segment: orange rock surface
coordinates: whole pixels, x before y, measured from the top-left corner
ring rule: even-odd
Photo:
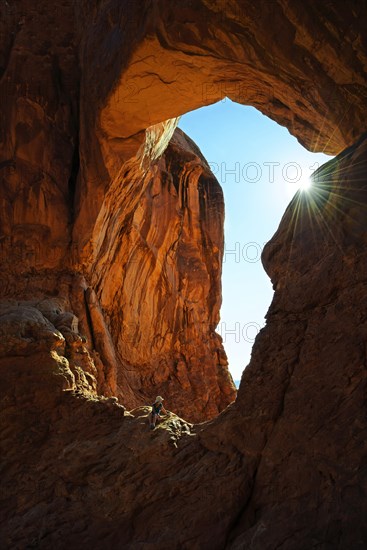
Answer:
[[[365,458],[367,429],[365,405],[366,367],[366,203],[366,62],[365,3],[260,1],[115,1],[0,2],[0,213],[1,286],[0,291],[0,357],[2,485],[0,539],[5,548],[259,549],[362,548],[367,547]],[[177,116],[192,109],[227,97],[254,106],[288,128],[309,149],[340,154],[319,170],[312,194],[294,197],[277,232],[264,251],[263,262],[276,290],[265,325],[255,342],[251,362],[244,373],[237,398],[220,338],[214,331],[219,319],[224,206],[221,190],[197,146],[177,128]],[[147,429],[147,406],[158,392],[164,395],[171,414],[153,433]]]
[[[89,274],[92,287],[96,289],[116,347],[117,366],[117,390],[122,402],[131,406],[148,403],[159,393],[169,397],[171,407],[191,420],[197,421],[214,416],[235,398],[235,391],[229,374],[220,336],[215,333],[221,302],[221,286],[220,282],[223,245],[224,203],[221,189],[197,147],[178,129],[163,156],[151,171],[141,180],[133,168],[124,179],[111,186],[106,196],[93,236],[95,253]],[[127,400],[125,387],[132,395]],[[101,342],[109,341],[103,333]]]

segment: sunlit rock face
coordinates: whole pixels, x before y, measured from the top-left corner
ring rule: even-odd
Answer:
[[[130,6],[128,12],[123,1],[118,9],[112,0],[100,4],[99,20],[93,19],[93,26],[84,50],[85,59],[93,58],[100,68],[106,61],[111,69],[107,79],[102,80],[90,91],[90,95],[102,108],[100,120],[102,129],[113,139],[127,138],[151,125],[228,96],[235,101],[253,105],[283,125],[310,149],[337,153],[356,139],[366,127],[366,78],[362,71],[366,61],[366,48],[363,17],[365,7],[356,1],[352,7],[333,2],[304,5],[276,0],[255,4],[251,1],[202,0],[180,4],[163,0],[153,3],[142,1]],[[117,48],[108,48],[113,43]]]
[[[89,276],[93,287],[97,289],[101,306],[108,321],[113,341],[117,342],[116,351],[119,362],[127,368],[117,369],[118,391],[121,401],[131,407],[147,402],[157,394],[167,395],[167,406],[195,421],[214,416],[235,398],[235,390],[229,374],[220,336],[215,333],[221,302],[221,285],[220,281],[223,244],[224,203],[221,189],[197,147],[178,129],[164,155],[156,165],[143,176],[140,170],[130,166],[111,186],[106,196],[93,235],[95,254],[91,261]]]
[[[363,3],[247,2],[104,1],[57,2],[0,2],[0,121],[0,243],[2,278],[0,289],[0,360],[3,511],[0,537],[8,548],[208,548],[291,549],[366,548],[365,408],[366,362],[366,140],[359,137],[366,128],[366,73],[365,8]],[[192,426],[189,421],[210,420],[236,397],[216,328],[221,300],[220,280],[223,245],[223,201],[221,190],[197,147],[177,127],[177,115],[225,97],[255,106],[286,127],[310,149],[340,154],[336,162],[322,169],[312,194],[295,197],[285,214],[278,231],[264,251],[263,262],[276,290],[265,327],[257,337],[250,364],[243,376],[237,400],[211,422]],[[164,394],[168,409],[177,412],[154,432],[147,431],[147,405],[157,392]]]

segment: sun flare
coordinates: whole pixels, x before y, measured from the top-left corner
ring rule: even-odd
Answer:
[[[312,186],[312,182],[310,178],[308,177],[304,178],[302,178],[298,183],[297,181],[297,186],[300,191],[308,191],[311,187]]]
[[[286,183],[286,187],[288,195],[291,197],[298,191],[301,191],[302,193],[310,191],[312,184],[311,178],[307,177],[303,177],[296,181],[291,181],[293,182],[287,181]]]

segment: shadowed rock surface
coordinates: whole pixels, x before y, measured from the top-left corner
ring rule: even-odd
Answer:
[[[0,50],[1,136],[0,244],[2,273],[0,292],[0,357],[2,485],[0,539],[4,548],[133,548],[290,550],[366,548],[367,544],[366,412],[367,318],[367,194],[366,83],[366,2],[259,2],[115,2],[27,2],[1,2]],[[287,127],[307,148],[341,154],[318,170],[310,195],[296,195],[285,213],[278,230],[263,252],[263,264],[276,289],[265,326],[256,339],[250,364],[244,372],[236,401],[223,347],[215,329],[219,319],[224,206],[221,190],[195,143],[175,128],[178,114],[225,97],[253,105]],[[157,393],[164,393],[171,415],[152,433],[147,426],[147,406]]]

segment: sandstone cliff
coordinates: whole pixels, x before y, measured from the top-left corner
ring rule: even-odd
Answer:
[[[95,255],[88,271],[92,287],[96,290],[116,348],[117,361],[123,368],[117,368],[117,395],[121,395],[121,402],[131,406],[149,402],[159,392],[169,397],[169,406],[193,421],[197,421],[214,416],[235,398],[235,390],[227,368],[227,362],[220,336],[214,332],[218,323],[221,300],[221,285],[220,281],[223,244],[224,203],[221,189],[197,147],[177,129],[165,153],[142,180],[133,169],[111,186],[105,198],[92,238],[95,244]],[[131,395],[127,399],[127,388]],[[136,194],[142,188],[141,196]]]
[[[0,289],[0,348],[2,492],[1,539],[5,548],[143,548],[354,549],[366,547],[366,301],[366,148],[366,64],[365,3],[253,2],[92,1],[20,2],[1,2],[0,50],[1,138],[0,239],[2,282]],[[196,145],[176,128],[176,117],[189,110],[225,97],[255,106],[285,126],[310,149],[338,153],[338,158],[320,169],[312,194],[294,197],[277,232],[264,251],[263,262],[276,290],[265,325],[258,337],[235,402],[235,391],[228,372],[225,354],[215,328],[219,318],[223,212],[222,192]],[[147,431],[145,403],[159,390],[182,418],[172,415],[153,433]],[[188,421],[212,420],[194,426]]]

